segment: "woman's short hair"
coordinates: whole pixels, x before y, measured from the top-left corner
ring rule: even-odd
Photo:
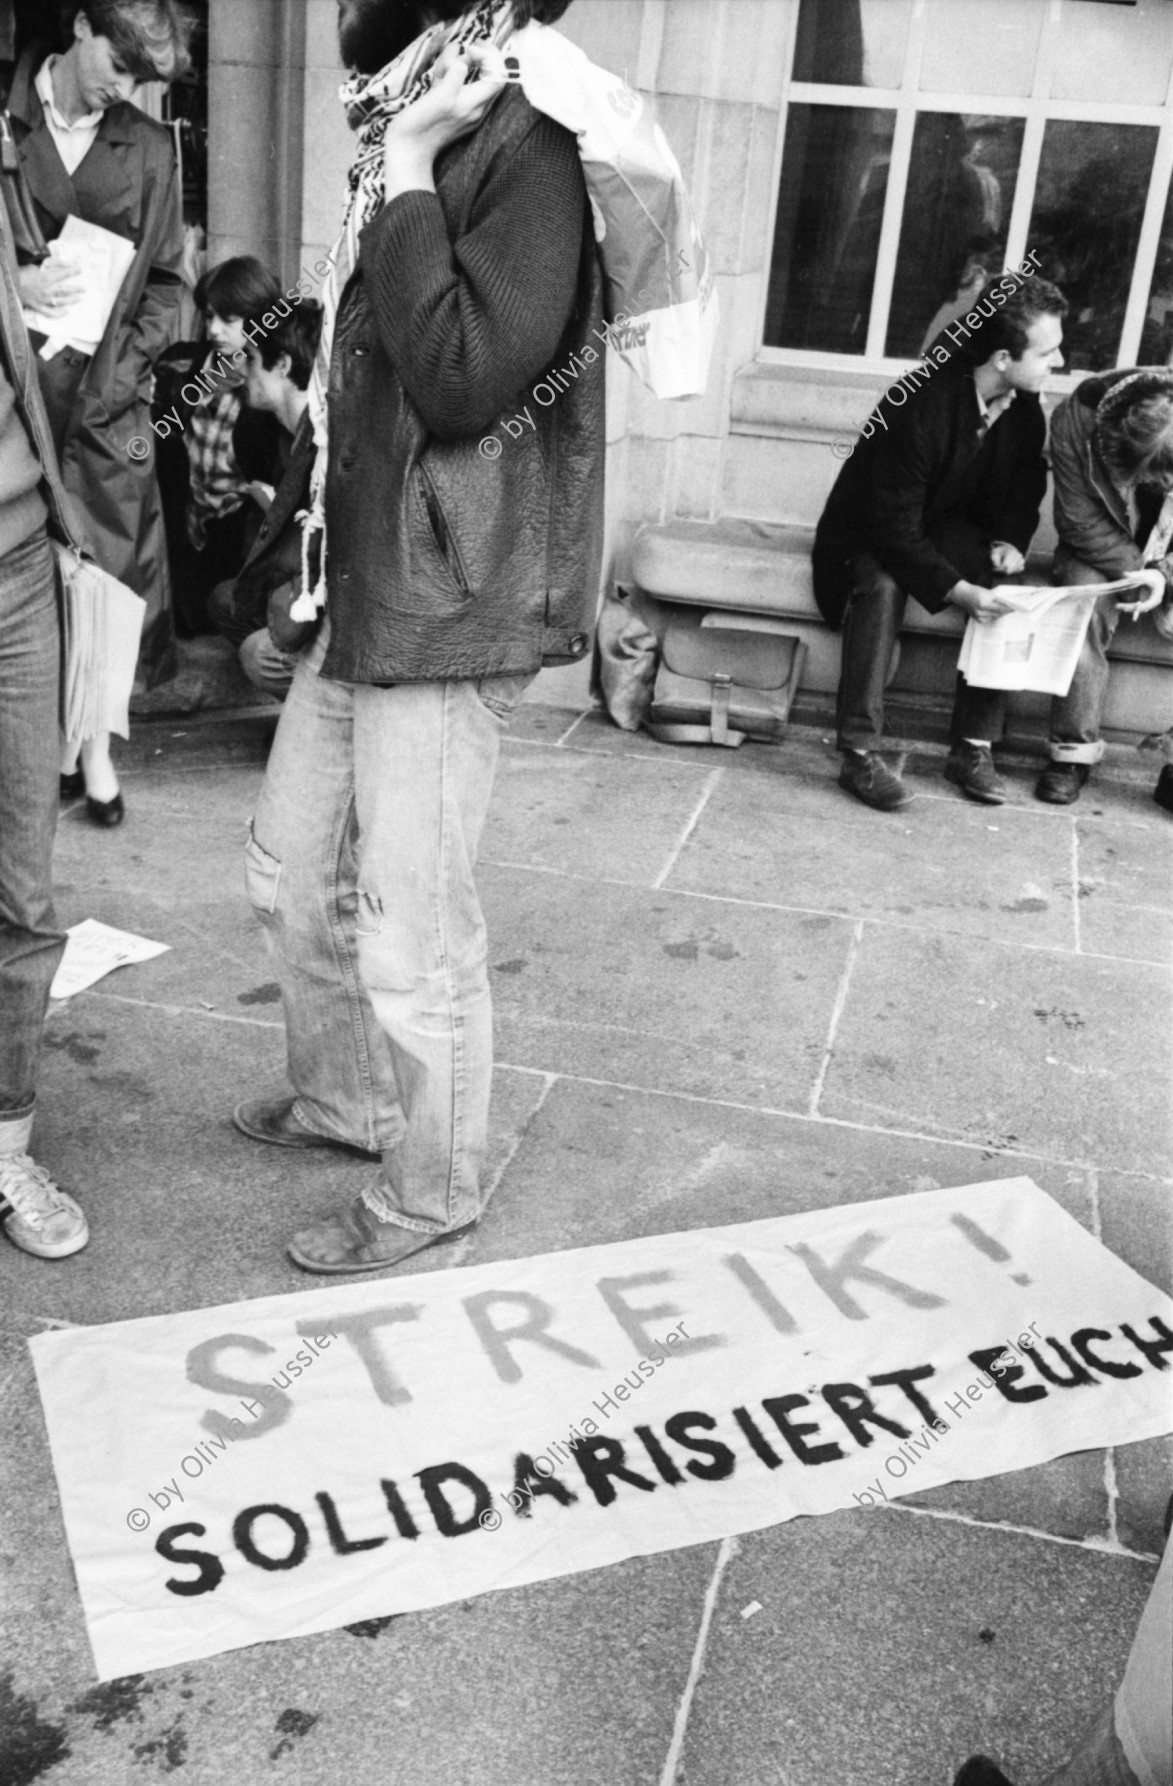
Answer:
[[[61,29],[66,48],[73,40],[75,18],[85,15],[95,36],[108,38],[120,62],[141,82],[161,81],[169,83],[185,74],[191,66],[190,43],[196,21],[174,0],[67,0],[61,7]]]
[[[268,310],[280,296],[280,288],[274,276],[262,262],[254,256],[241,256],[227,259],[205,272],[196,287],[195,294],[196,303],[202,313],[213,311],[221,318],[245,318]]]
[[[1093,439],[1114,481],[1120,485],[1149,484],[1168,489],[1173,487],[1173,370],[1165,367],[1141,368],[1117,380],[1098,405]]]

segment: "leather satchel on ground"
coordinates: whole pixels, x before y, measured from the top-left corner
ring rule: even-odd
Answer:
[[[748,738],[763,741],[780,741],[787,728],[791,703],[800,684],[806,644],[782,629],[780,623],[711,611],[675,609],[664,633],[650,711],[644,724],[655,738],[672,743],[709,743],[733,748]]]

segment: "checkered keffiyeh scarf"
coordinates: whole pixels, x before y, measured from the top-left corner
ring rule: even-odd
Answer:
[[[325,492],[329,446],[327,394],[334,336],[341,296],[358,263],[360,234],[384,206],[384,144],[391,120],[431,88],[435,62],[447,45],[490,42],[501,48],[514,28],[512,0],[487,0],[455,21],[435,25],[419,37],[396,59],[375,75],[355,75],[339,89],[349,123],[359,138],[350,172],[347,206],[341,234],[333,252],[333,267],[322,293],[324,311],[321,338],[309,386],[309,408],[317,451],[311,488],[311,505],[303,523],[303,588],[291,610],[292,619],[313,620],[326,601]],[[309,569],[312,536],[321,535],[320,576],[312,590]]]

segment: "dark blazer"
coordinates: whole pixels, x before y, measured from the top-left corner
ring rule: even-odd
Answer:
[[[344,293],[334,339],[329,393],[330,439],[326,498],[330,642],[322,674],[345,681],[383,684],[523,673],[586,654],[597,604],[602,544],[606,356],[601,342],[602,280],[575,137],[533,109],[513,86],[504,92],[474,134],[450,146],[436,160],[436,194],[414,190],[394,198],[362,232],[360,268]],[[533,390],[551,366],[572,369],[537,400]],[[532,420],[503,424],[526,408]]]
[[[61,457],[64,484],[76,500],[89,547],[100,564],[147,600],[141,661],[158,673],[169,667],[172,643],[165,534],[152,457],[137,462],[126,450],[136,436],[151,443],[149,385],[152,363],[173,336],[181,289],[179,275],[183,244],[181,200],[170,133],[129,103],[116,103],[105,112],[94,144],[71,178],[64,169],[33,84],[44,50],[31,49],[19,63],[9,100],[14,138],[44,237],[53,240],[71,213],[133,241],[136,250],[103,339],[87,367],[70,412]]]
[[[885,394],[840,471],[817,528],[813,557],[815,598],[825,619],[834,627],[841,623],[852,588],[850,562],[861,553],[869,554],[930,613],[943,609],[947,593],[961,578],[988,583],[989,568],[952,560],[934,539],[978,533],[986,542],[1005,541],[1025,554],[1036,529],[1046,487],[1045,424],[1038,396],[1020,392],[982,440],[972,366],[956,354],[926,375],[921,367],[902,387],[903,403]]]

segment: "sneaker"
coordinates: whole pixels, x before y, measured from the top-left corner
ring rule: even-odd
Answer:
[[[77,1252],[87,1244],[89,1236],[85,1215],[73,1198],[58,1188],[46,1172],[25,1152],[0,1155],[0,1222],[9,1240],[23,1251],[42,1258],[62,1258]]]
[[[1162,769],[1155,787],[1153,797],[1156,803],[1166,811],[1173,812],[1173,763],[1165,765]]]
[[[1043,802],[1060,805],[1071,804],[1078,800],[1081,791],[1090,776],[1090,766],[1082,763],[1054,760],[1040,776],[1035,788],[1035,797]]]
[[[880,811],[894,811],[907,805],[913,797],[901,779],[873,752],[849,750],[843,752],[843,760],[837,784],[866,804]]]
[[[944,772],[946,779],[959,786],[966,797],[981,803],[995,805],[1004,803],[1007,797],[1005,786],[995,770],[990,747],[961,741],[952,748]]]

